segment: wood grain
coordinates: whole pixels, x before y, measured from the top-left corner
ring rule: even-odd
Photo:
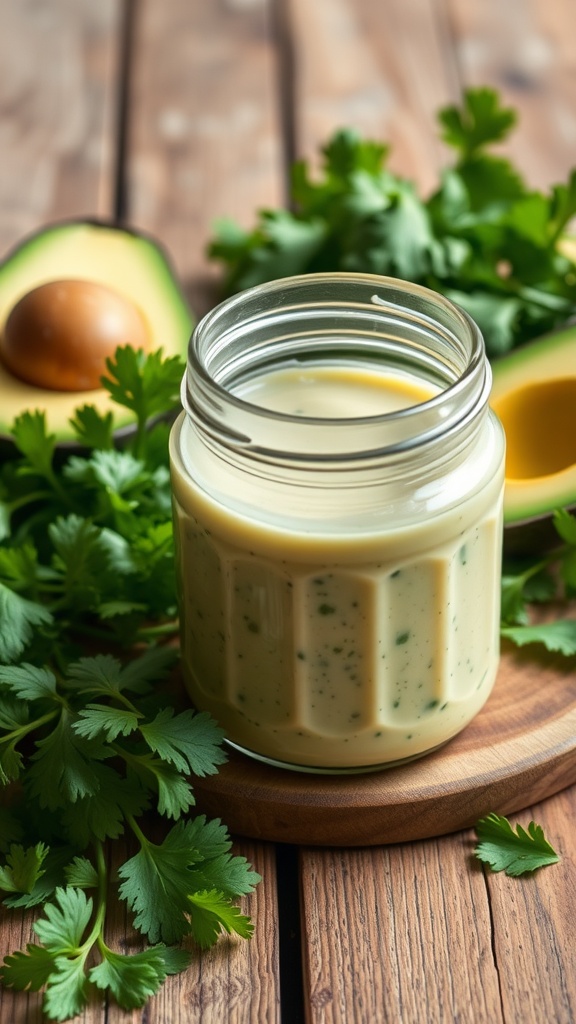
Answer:
[[[26,233],[37,229],[44,222],[61,217],[92,215],[110,216],[114,210],[115,101],[118,88],[118,43],[121,7],[112,0],[51,0],[51,4],[40,4],[32,0],[3,0],[0,37],[0,147],[2,154],[0,169],[0,257]]]
[[[573,909],[576,892],[576,860],[572,843],[556,844],[562,862],[518,880],[483,868],[473,856],[475,835],[464,831],[448,840],[430,840],[372,850],[302,850],[301,855],[305,982],[309,1024],[353,1024],[410,1022],[488,1024],[526,1020],[571,1024],[576,1018],[576,948],[573,941]],[[518,816],[525,828],[534,816],[554,844],[556,836],[566,836],[566,821],[573,820],[574,799],[569,790]]]
[[[133,40],[134,53],[128,157],[129,215],[133,223],[162,237],[188,290],[197,313],[205,312],[216,297],[210,287],[217,273],[207,260],[205,250],[216,218],[232,218],[247,228],[253,226],[258,208],[281,203],[284,191],[282,148],[275,98],[275,53],[272,37],[270,0],[228,0],[224,4],[192,3],[187,0],[142,0],[138,7]]]
[[[540,658],[532,652],[509,649],[504,650],[496,685],[486,706],[468,728],[440,750],[409,764],[366,775],[342,776],[307,775],[269,767],[235,754],[216,776],[198,782],[199,804],[210,814],[221,812],[233,833],[292,843],[349,846],[385,844],[440,835],[466,827],[490,810],[505,814],[515,811],[556,792],[576,781],[576,688],[571,664],[550,656]]]
[[[333,131],[344,126],[352,127],[364,136],[392,144],[390,166],[395,171],[411,176],[425,192],[437,184],[439,168],[447,156],[439,140],[435,118],[437,108],[458,96],[459,88],[451,53],[445,46],[445,32],[441,5],[431,0],[411,4],[401,0],[387,0],[386,4],[376,4],[368,0],[288,0],[295,58],[294,92],[297,153],[316,163],[319,150]]]
[[[494,956],[502,968],[500,975],[500,988],[504,1016],[507,1021],[525,1020],[528,1006],[533,1020],[552,1021],[556,1024],[572,1024],[576,1019],[576,951],[574,917],[576,902],[576,851],[573,838],[576,804],[576,795],[573,788],[522,813],[521,820],[526,826],[532,817],[543,827],[545,834],[561,857],[560,863],[519,880],[500,874],[486,873],[492,920]]]
[[[241,901],[243,912],[250,915],[255,927],[255,936],[250,942],[225,936],[209,951],[194,950],[193,964],[186,972],[168,979],[156,997],[143,1009],[129,1013],[122,1011],[114,1004],[106,1005],[96,990],[88,1007],[76,1020],[84,1024],[167,1024],[180,1020],[203,1024],[225,1021],[229,1024],[275,1023],[279,1021],[280,1000],[275,857],[273,847],[266,844],[235,843],[233,853],[246,857],[263,878],[254,892]],[[41,993],[14,993],[0,986],[0,1020],[5,1024],[42,1024]],[[24,947],[27,942],[36,940],[31,928],[35,916],[32,912],[20,913],[0,908],[0,956]],[[112,947],[124,952],[135,952],[144,947],[143,941],[133,930],[125,905],[116,899],[110,899],[107,940]],[[121,842],[113,844],[116,861],[126,856]]]
[[[463,833],[448,844],[434,840],[372,850],[303,850],[301,855],[305,980],[309,1024],[394,1024],[398,1022],[438,1024],[456,1021],[478,1024],[497,1024],[503,1019],[498,992],[498,975],[489,944],[490,910],[481,869],[470,867],[471,839]]]
[[[576,77],[574,73],[573,18],[574,10],[572,0],[509,0],[504,4],[496,0],[449,0],[448,7],[453,42],[451,48],[456,60],[461,80],[472,85],[491,85],[500,91],[505,102],[514,106],[520,116],[517,128],[502,148],[525,173],[529,184],[547,190],[552,183],[566,180],[574,162],[576,147]]]

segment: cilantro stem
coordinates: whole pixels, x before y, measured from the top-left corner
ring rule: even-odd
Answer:
[[[173,620],[164,624],[151,627],[145,627],[139,630],[136,635],[136,641],[142,641],[152,640],[158,637],[168,637],[177,635],[179,630],[179,620]]]
[[[108,875],[104,853],[104,848],[101,841],[95,842],[96,865],[98,880],[98,917],[103,921],[105,913],[107,893],[107,881]]]
[[[143,416],[141,412],[137,412],[137,419],[136,430],[130,445],[131,454],[137,459],[143,458],[147,429],[147,421],[145,416]]]
[[[8,509],[10,513],[12,513],[29,504],[39,501],[43,501],[52,496],[52,492],[49,490],[38,490],[38,491],[28,493],[8,503]]]
[[[76,509],[76,504],[71,498],[68,490],[63,486],[52,468],[47,468],[44,472],[44,476],[51,488],[53,493],[58,497],[65,507],[74,510]]]
[[[140,828],[133,816],[127,814],[126,819],[139,843],[143,850],[152,845]]]
[[[19,727],[11,732],[3,734],[0,738],[0,743],[11,742],[15,740],[17,742],[31,732],[50,721],[60,713],[59,708],[47,713],[35,720]]]
[[[96,860],[96,868],[98,879],[95,914],[92,926],[86,938],[75,952],[85,961],[95,943],[99,944],[103,936],[107,902],[107,880],[108,876],[102,843],[98,840],[94,845]]]
[[[552,555],[527,568],[521,575],[521,577],[524,583],[543,570],[549,567],[558,557],[558,553],[557,552]]]

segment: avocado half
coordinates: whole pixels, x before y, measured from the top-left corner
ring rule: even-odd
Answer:
[[[492,364],[493,382],[490,405],[503,424],[507,442],[504,518],[508,547],[524,548],[542,546],[555,536],[549,519],[557,508],[576,506],[576,324],[542,337],[519,348]]]
[[[75,220],[53,224],[28,237],[12,250],[0,266],[0,333],[14,305],[32,289],[49,282],[68,279],[85,280],[111,288],[135,305],[146,318],[151,334],[151,349],[162,349],[165,356],[180,356],[185,360],[187,347],[193,325],[193,317],[166,253],[155,239],[140,232],[97,220]],[[121,436],[130,430],[133,419],[132,412],[113,403],[106,389],[79,391],[55,391],[25,383],[16,377],[0,361],[0,442],[9,443],[9,430],[16,416],[26,410],[41,410],[45,412],[49,432],[55,435],[59,445],[67,446],[74,436],[69,420],[79,406],[93,403],[101,413],[113,412],[116,435]]]

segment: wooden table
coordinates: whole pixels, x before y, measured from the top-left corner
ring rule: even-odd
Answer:
[[[412,175],[423,190],[431,187],[446,156],[432,120],[439,106],[458,98],[462,84],[493,84],[520,110],[521,125],[506,148],[539,188],[565,178],[576,154],[576,57],[572,0],[296,0],[0,0],[0,257],[24,234],[57,217],[101,215],[153,231],[166,245],[198,315],[213,304],[218,270],[206,262],[205,247],[215,217],[226,215],[251,226],[257,208],[282,203],[286,193],[286,167],[296,154],[313,157],[333,129],[346,124],[393,144],[393,169]],[[126,1015],[114,1007],[92,1007],[80,1018],[87,1024],[134,1022],[186,1024],[299,1024],[405,1024],[531,1022],[566,1024],[576,1020],[575,843],[576,790],[565,776],[556,795],[515,815],[525,826],[534,816],[562,855],[562,863],[520,880],[485,871],[473,857],[473,831],[405,843],[357,848],[314,848],[238,838],[237,845],[264,877],[246,906],[257,927],[251,943],[223,940],[185,974],[171,980],[145,1010]],[[0,992],[2,1024],[34,1024],[41,1019],[38,997]],[[30,920],[0,916],[0,953],[19,947],[29,938]],[[116,940],[121,941],[126,921],[117,919]]]

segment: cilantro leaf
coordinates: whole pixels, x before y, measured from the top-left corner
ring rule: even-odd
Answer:
[[[102,989],[110,989],[118,1005],[126,1010],[136,1009],[144,1005],[149,997],[156,993],[169,973],[173,973],[174,961],[174,952],[177,956],[177,971],[183,970],[191,961],[191,954],[183,951],[167,951],[165,944],[157,944],[135,954],[125,955],[117,953],[106,947],[103,951],[104,955],[103,961],[90,971],[89,979]]]
[[[187,915],[189,907],[188,896],[190,887],[189,868],[202,854],[188,842],[186,825],[179,821],[159,845],[144,841],[139,852],[120,867],[118,874],[122,881],[119,892],[135,915],[134,926],[153,943],[161,939],[169,943],[179,941],[189,930]]]
[[[67,803],[60,811],[60,821],[69,839],[80,849],[84,849],[95,840],[116,839],[124,833],[126,817],[138,816],[146,810],[148,805],[148,797],[142,786],[131,776],[125,778],[114,768],[107,764],[93,763],[93,776],[97,784],[95,791],[79,798],[73,803]]]
[[[49,435],[47,431],[46,418],[43,412],[36,411],[32,412],[26,411],[16,418],[11,431],[15,444],[28,461],[29,467],[41,476],[53,480],[53,472],[52,465],[56,439],[54,435]]]
[[[21,988],[32,987],[36,989],[46,985],[43,1007],[44,1012],[48,1018],[62,1021],[76,1015],[86,1003],[88,994],[88,980],[85,969],[86,958],[90,947],[82,948],[81,943],[92,913],[92,900],[87,898],[81,890],[70,888],[57,888],[54,903],[47,903],[44,909],[45,916],[34,923],[34,929],[44,946],[28,945],[26,953],[18,953],[14,956],[6,958],[2,973],[2,980],[9,986]]]
[[[128,345],[117,349],[114,358],[106,361],[107,375],[101,380],[115,402],[129,409],[135,414],[137,422],[137,432],[134,447],[139,450],[145,445],[145,429],[149,420],[156,416],[165,414],[168,410],[177,408],[179,404],[180,386],[184,370],[184,365],[179,357],[164,357],[161,349],[147,354],[141,350],[137,351]]]
[[[50,847],[42,861],[41,870],[38,871],[35,881],[29,891],[9,893],[3,900],[4,906],[11,908],[32,908],[44,903],[52,898],[57,887],[62,885],[65,877],[64,872],[65,867],[71,856],[71,851],[70,847],[55,844]]]
[[[531,625],[505,626],[501,629],[501,635],[519,646],[536,643],[541,644],[550,652],[558,652],[566,656],[572,656],[576,654],[576,621],[566,619],[556,621]]]
[[[110,411],[104,414],[98,411],[96,407],[91,405],[85,405],[76,409],[74,415],[70,421],[79,442],[88,448],[100,450],[106,450],[112,448],[113,444],[114,414]]]
[[[120,735],[126,736],[135,731],[139,724],[139,716],[136,712],[120,708],[108,707],[104,705],[89,704],[79,712],[79,719],[73,726],[76,733],[80,736],[91,738],[99,737],[110,743]]]
[[[31,755],[28,779],[31,793],[39,799],[41,806],[54,810],[65,805],[69,802],[74,803],[82,797],[95,795],[99,791],[100,782],[97,769],[97,759],[111,755],[112,751],[103,745],[78,736],[74,728],[75,716],[64,707],[54,728],[37,741],[35,752]]]
[[[209,948],[217,941],[219,934],[223,930],[230,934],[234,932],[244,938],[250,938],[253,932],[253,926],[249,917],[242,914],[239,908],[220,892],[213,890],[189,894],[189,899],[191,906],[191,934],[201,948]]]
[[[516,114],[513,109],[501,107],[498,93],[493,89],[485,87],[465,90],[462,107],[448,106],[440,110],[438,117],[443,129],[443,140],[458,150],[466,158],[490,143],[498,142],[506,137],[516,122]]]
[[[150,646],[143,654],[132,659],[124,665],[112,655],[99,654],[89,658],[81,658],[68,666],[65,685],[86,696],[117,697],[127,691],[140,694],[148,693],[152,683],[164,678],[168,670],[176,661],[179,653],[174,648]]]
[[[0,888],[7,892],[19,892],[30,893],[39,878],[43,873],[42,866],[49,851],[47,845],[38,842],[34,847],[25,848],[18,844],[12,844],[6,858],[6,863],[4,867],[0,866]]]
[[[61,953],[79,946],[92,914],[93,904],[92,899],[86,896],[83,891],[72,887],[64,888],[60,887],[56,889],[54,902],[47,904],[44,910],[44,917],[40,918],[34,925],[34,930],[45,947],[52,952]]]
[[[53,672],[46,667],[40,668],[30,664],[24,663],[17,666],[6,667],[0,666],[0,687],[4,686],[9,689],[22,700],[31,701],[38,699],[54,699],[56,695],[56,678]]]
[[[146,753],[130,757],[129,762],[130,768],[142,787],[153,790],[157,792],[157,809],[160,814],[170,818],[177,819],[195,803],[195,799],[191,785],[187,778],[176,769],[159,758],[155,757],[150,753]]]
[[[517,328],[522,304],[518,297],[495,294],[485,291],[470,291],[466,293],[449,288],[446,292],[448,298],[465,309],[476,322],[485,336],[490,339],[491,351],[493,355],[503,354],[513,347],[513,341]]]
[[[14,738],[10,741],[3,741],[3,745],[0,749],[0,785],[3,786],[20,778],[24,765],[23,756],[17,748],[17,739]]]
[[[557,594],[557,584],[551,573],[546,560],[539,559],[538,562],[525,564],[504,564],[501,579],[501,618],[503,626],[521,625],[528,625],[528,603],[552,600]]]
[[[493,871],[505,871],[506,875],[516,876],[533,871],[540,867],[558,862],[560,858],[545,838],[542,828],[532,820],[528,826],[528,831],[518,824],[515,832],[507,818],[492,813],[477,822],[475,829],[479,841],[475,850],[476,857],[490,865]]]
[[[568,544],[576,547],[576,517],[566,509],[558,509],[554,512],[553,521],[555,529],[559,536]]]
[[[76,956],[62,955],[53,957],[53,968],[47,982],[43,1003],[43,1011],[48,1018],[58,1021],[65,1021],[79,1014],[87,1002],[89,993],[89,983],[86,973],[85,956],[81,954]]]
[[[28,989],[36,992],[45,985],[53,969],[53,958],[51,952],[44,947],[34,944],[28,943],[25,952],[19,951],[6,957],[0,969],[0,978],[5,986],[21,991]]]
[[[100,529],[89,520],[74,514],[64,517],[60,517],[50,525],[48,532],[54,549],[53,565],[61,575],[61,584],[66,604],[82,610],[93,608],[103,583],[111,572],[107,562],[106,551],[101,542]]]
[[[175,767],[177,771],[196,775],[202,777],[215,773],[219,764],[225,763],[226,757],[221,745],[224,733],[207,713],[198,713],[188,710],[175,715],[172,708],[166,707],[161,710],[152,722],[140,724],[140,730],[150,749],[159,755],[162,759]]]
[[[53,621],[53,615],[44,605],[21,596],[7,586],[0,582],[0,621],[2,625],[0,632],[0,662],[9,663],[14,661],[23,653],[33,637],[35,627],[50,626]]]
[[[154,773],[158,789],[158,798],[157,807],[159,814],[175,819],[186,813],[196,802],[191,784],[174,769],[170,768],[157,758],[155,762],[151,761],[154,765]]]
[[[70,864],[65,868],[65,873],[67,885],[78,888],[96,888],[98,884],[98,877],[97,872],[93,865],[86,857],[76,856]]]
[[[549,240],[553,243],[558,240],[569,223],[576,214],[576,167],[570,171],[568,183],[553,187],[549,212],[548,227]]]
[[[153,844],[141,836],[141,851],[119,868],[119,875],[123,879],[119,895],[124,898],[135,915],[134,924],[152,942],[158,941],[175,942],[191,931],[189,896],[193,896],[199,891],[194,879],[194,869],[200,865],[208,865],[212,855],[214,832],[201,816],[193,822],[177,822],[160,845]],[[242,863],[240,872],[248,891],[258,878],[250,876],[243,858],[239,858]],[[217,845],[227,844],[220,832]],[[207,842],[204,849],[204,826]]]

